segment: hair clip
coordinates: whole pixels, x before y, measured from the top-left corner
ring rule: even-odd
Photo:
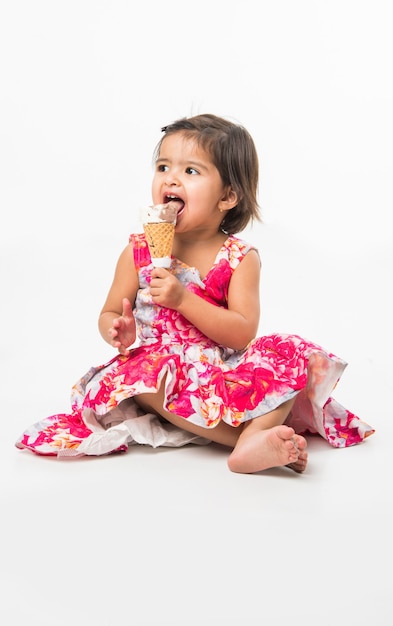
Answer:
[[[161,132],[166,132],[166,131],[168,127],[168,124],[167,126],[164,126],[161,128]]]

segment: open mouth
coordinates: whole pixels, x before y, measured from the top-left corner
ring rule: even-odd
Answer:
[[[182,212],[184,208],[185,203],[182,199],[176,196],[172,195],[165,195],[164,199],[164,203],[169,203],[169,202],[173,205],[175,205],[177,212],[177,216],[179,216]]]

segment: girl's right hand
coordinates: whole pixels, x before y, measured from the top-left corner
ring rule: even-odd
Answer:
[[[119,317],[113,320],[112,328],[108,331],[111,337],[111,345],[118,349],[119,353],[124,356],[128,356],[130,353],[129,347],[134,343],[136,336],[136,326],[130,301],[126,298],[122,299],[123,308],[122,315]]]

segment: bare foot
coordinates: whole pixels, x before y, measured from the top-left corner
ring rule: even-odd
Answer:
[[[253,473],[265,470],[273,467],[282,466],[296,465],[295,471],[304,471],[307,458],[305,451],[306,441],[301,435],[296,435],[293,428],[283,425],[278,425],[266,430],[260,429],[256,430],[249,429],[245,429],[241,435],[234,449],[228,459],[228,466],[231,471],[241,473]]]

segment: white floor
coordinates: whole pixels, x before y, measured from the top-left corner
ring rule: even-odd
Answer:
[[[67,411],[70,386],[91,365],[104,361],[111,352],[98,336],[96,316],[105,287],[97,280],[89,282],[89,267],[80,269],[80,280],[71,282],[69,276],[99,243],[72,241],[72,246],[26,243],[20,258],[13,244],[3,246],[4,289],[12,296],[13,311],[2,310],[1,362],[3,433],[0,444],[1,481],[0,622],[6,626],[47,626],[132,624],[136,626],[258,625],[343,626],[348,624],[386,626],[392,607],[392,466],[390,461],[393,430],[389,399],[389,346],[381,341],[391,313],[381,304],[380,326],[364,309],[354,310],[356,280],[365,274],[356,259],[351,298],[343,298],[340,315],[334,314],[336,303],[325,303],[328,310],[316,316],[322,309],[317,290],[314,303],[299,313],[296,306],[283,313],[279,295],[272,297],[274,281],[268,266],[280,232],[266,225],[261,242],[266,256],[264,311],[268,333],[272,319],[277,318],[277,330],[287,330],[293,316],[295,332],[309,327],[311,336],[350,361],[334,397],[374,426],[377,432],[362,445],[342,450],[333,449],[319,437],[309,438],[310,463],[307,472],[301,476],[284,469],[274,469],[258,475],[235,475],[226,468],[226,452],[214,446],[173,449],[132,448],[124,455],[74,460],[43,458],[14,448],[14,441],[26,426],[51,413]],[[384,282],[390,270],[379,265],[379,280]],[[334,289],[345,292],[343,272]]]

